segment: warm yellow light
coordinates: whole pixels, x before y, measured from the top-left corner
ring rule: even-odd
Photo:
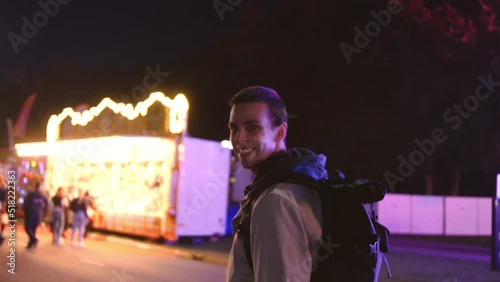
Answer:
[[[175,134],[183,132],[187,126],[187,115],[189,108],[189,104],[185,95],[181,93],[177,94],[173,100],[166,96],[161,92],[154,92],[145,100],[138,103],[134,108],[132,104],[117,103],[109,98],[104,98],[98,105],[80,113],[75,111],[71,108],[66,108],[58,115],[52,115],[49,119],[47,126],[47,142],[53,142],[59,139],[59,135],[61,122],[66,118],[70,116],[72,125],[78,125],[85,126],[97,116],[106,108],[111,109],[114,113],[119,114],[131,120],[135,119],[140,115],[146,115],[149,107],[154,103],[158,101],[170,109],[169,120],[169,127],[171,132]]]
[[[31,167],[36,167],[37,165],[36,161],[31,161]]]
[[[53,148],[48,143],[44,142],[38,142],[36,143],[27,143],[15,144],[15,148],[18,156],[21,157],[27,157],[44,156],[48,156],[51,152]]]

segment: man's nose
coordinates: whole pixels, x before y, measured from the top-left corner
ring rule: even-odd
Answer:
[[[235,141],[239,142],[243,142],[247,140],[247,132],[246,134],[245,130],[240,130],[236,133],[235,140]]]

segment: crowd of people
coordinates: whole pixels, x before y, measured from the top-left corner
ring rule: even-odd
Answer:
[[[84,191],[80,188],[77,192],[70,186],[67,190],[62,187],[58,188],[53,196],[47,190],[43,189],[40,183],[35,183],[32,190],[28,191],[22,207],[24,214],[24,220],[25,230],[29,238],[27,249],[31,249],[36,248],[38,241],[36,234],[42,223],[46,220],[50,223],[50,228],[52,235],[52,245],[57,246],[64,245],[64,240],[69,238],[71,246],[85,247],[84,240],[87,236],[90,226],[90,219],[87,213],[96,208],[95,201],[88,191]],[[0,246],[4,240],[3,231],[6,223],[3,219],[7,214],[6,206],[7,208],[6,186],[0,180],[0,221],[1,225],[0,234]]]

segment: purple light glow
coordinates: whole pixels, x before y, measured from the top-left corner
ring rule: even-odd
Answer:
[[[497,174],[497,182],[496,197],[499,198],[500,198],[500,174]]]

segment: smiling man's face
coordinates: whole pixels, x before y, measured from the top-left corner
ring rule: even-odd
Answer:
[[[280,126],[273,127],[269,112],[268,104],[259,102],[250,102],[246,103],[236,104],[232,107],[230,114],[229,128],[230,132],[230,139],[235,153],[243,167],[251,170],[255,175],[257,166],[268,158],[273,153],[281,149],[279,143],[284,139],[284,133],[280,132]],[[286,125],[281,125],[285,127],[286,134]]]

